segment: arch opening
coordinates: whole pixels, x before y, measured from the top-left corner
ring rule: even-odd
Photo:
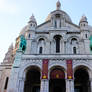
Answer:
[[[59,68],[56,68],[52,70],[50,74],[49,88],[49,92],[65,92],[66,88],[65,84],[66,86],[65,81],[65,74],[63,70]]]
[[[24,85],[24,92],[40,92],[40,71],[36,69],[32,68],[34,69],[29,69],[26,74],[26,79]]]
[[[75,92],[91,92],[90,85],[89,75],[86,69],[82,68],[80,68],[76,70],[74,74],[74,79],[75,77],[74,82],[74,86]]]

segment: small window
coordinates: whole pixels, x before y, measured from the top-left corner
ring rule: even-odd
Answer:
[[[61,36],[60,35],[56,35],[54,38],[56,42],[56,53],[59,53],[60,51],[60,44]]]
[[[60,51],[60,39],[56,39],[56,53],[59,53]]]
[[[32,27],[32,24],[31,25]]]
[[[40,47],[39,50],[39,54],[42,54],[42,49],[44,48]]]
[[[30,38],[30,34],[29,33],[28,38]]]
[[[85,28],[85,23],[84,26]]]
[[[73,54],[76,54],[76,47],[73,47]]]
[[[56,14],[56,18],[60,18],[60,14]]]
[[[4,88],[6,91],[7,87],[9,78],[7,77],[5,82],[5,86]]]
[[[71,44],[77,43],[76,44],[78,43],[76,38],[72,38],[71,40]]]
[[[88,38],[86,33],[85,36],[87,38]]]

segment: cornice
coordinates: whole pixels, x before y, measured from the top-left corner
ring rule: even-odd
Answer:
[[[88,54],[87,55],[83,54],[74,55],[72,54],[68,54],[70,55],[66,54],[67,55],[62,54],[50,54],[52,55],[46,54],[42,55],[36,54],[34,55],[24,55],[22,56],[22,60],[40,60],[44,59],[55,60],[65,60],[69,59],[76,60],[92,60],[92,55]]]

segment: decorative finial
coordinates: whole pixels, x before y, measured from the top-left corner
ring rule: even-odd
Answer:
[[[36,22],[36,20],[33,13],[31,17],[30,16],[30,21],[28,23],[34,22],[35,24]]]
[[[33,14],[32,15],[30,18],[30,21],[28,23],[29,26],[27,27],[31,30],[35,30],[36,26],[37,28],[37,23],[35,18]]]
[[[61,9],[61,4],[59,0],[58,1],[56,4],[56,9],[59,10]]]
[[[87,22],[87,18],[84,13],[80,20],[80,22]]]

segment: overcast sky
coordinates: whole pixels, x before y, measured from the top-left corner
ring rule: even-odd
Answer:
[[[22,28],[26,25],[29,20],[29,19],[33,12],[33,14],[34,14],[38,24],[40,24],[44,22],[48,14],[52,11],[56,9],[56,2],[59,0],[0,0],[0,62],[2,62],[5,54],[7,52],[9,45],[11,45],[12,41],[14,43],[16,38],[20,32]],[[85,14],[86,15],[88,19],[89,25],[92,25],[92,0],[60,0],[61,4],[61,9],[68,13],[72,20],[75,24],[79,24],[79,19],[80,21],[81,16]]]

